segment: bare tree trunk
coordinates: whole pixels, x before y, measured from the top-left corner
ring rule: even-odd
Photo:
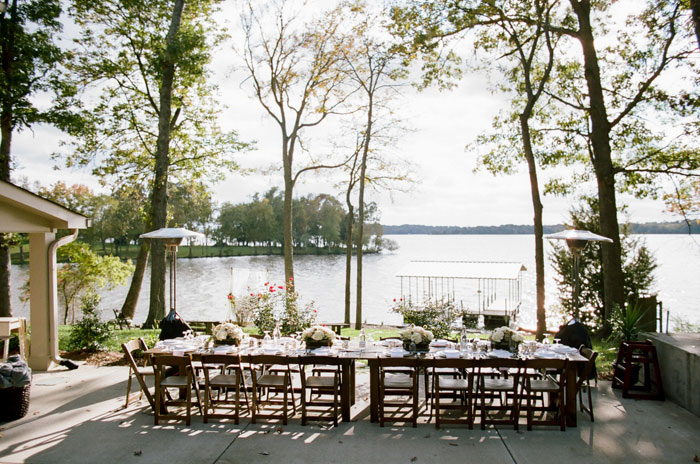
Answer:
[[[351,310],[350,311],[351,303],[351,267],[353,243],[352,237],[354,216],[354,209],[350,199],[351,188],[352,182],[350,182],[346,196],[346,201],[348,208],[348,218],[346,244],[346,263],[345,286],[345,302],[344,323],[350,324]]]
[[[529,126],[529,118],[533,107],[529,106],[520,116],[521,132],[525,157],[527,161],[529,173],[532,201],[534,213],[535,250],[536,270],[536,312],[537,324],[536,339],[541,340],[546,330],[545,295],[545,281],[544,276],[545,268],[544,264],[543,229],[542,217],[543,211],[539,190],[536,162],[532,148]]]
[[[373,101],[371,93],[369,99],[366,129],[364,143],[361,166],[360,167],[359,191],[358,230],[356,257],[357,277],[356,300],[356,312],[355,329],[362,329],[362,269],[364,222],[364,218],[365,206],[364,201],[365,181],[367,160],[372,129]]]
[[[601,234],[613,240],[613,244],[602,244],[604,297],[603,334],[610,333],[609,316],[615,305],[624,306],[624,298],[620,235],[617,213],[614,171],[611,157],[610,136],[610,125],[606,111],[598,61],[590,19],[590,0],[570,0],[579,23],[579,33],[578,37],[582,47],[584,59],[584,72],[589,94],[591,129],[591,141],[593,149],[593,164],[597,182],[599,199]]]
[[[696,38],[699,48],[700,46],[700,0],[690,0],[690,4],[693,22]]]
[[[284,258],[285,280],[286,284],[294,280],[293,257],[293,192],[294,182],[292,177],[293,145],[288,149],[293,141],[283,135],[283,149],[284,181],[285,185],[283,207],[283,252]]]
[[[121,313],[122,317],[133,320],[140,293],[145,272],[147,266],[150,247],[148,240],[142,240],[137,258],[134,272],[128,293],[121,309]]]
[[[10,282],[11,268],[10,249],[9,245],[0,245],[0,279],[3,279],[0,282],[0,317],[12,317],[11,296],[11,289]],[[0,243],[5,243],[5,239],[4,234],[0,234]]]
[[[14,37],[16,16],[17,2],[13,0],[11,8],[11,18],[3,20],[3,26],[2,30],[3,42],[1,62],[4,79],[3,97],[0,118],[0,180],[10,182],[11,161],[10,156],[13,122],[13,103],[12,99],[14,55],[12,46]],[[0,234],[0,317],[12,317],[12,311],[10,294],[11,290],[11,253],[5,234]]]
[[[175,71],[175,59],[177,51],[176,36],[178,32],[184,7],[184,0],[175,0],[171,22],[166,41],[166,48],[163,60],[163,71],[159,95],[160,99],[158,133],[155,167],[155,175],[152,198],[153,230],[166,227],[167,219],[168,193],[167,188],[168,178],[170,131],[174,121],[171,121],[172,113],[171,103],[172,97],[172,88]],[[149,313],[145,323],[145,327],[154,327],[165,315],[165,293],[166,263],[165,248],[161,240],[154,240],[151,247],[152,262],[151,267],[151,279]]]

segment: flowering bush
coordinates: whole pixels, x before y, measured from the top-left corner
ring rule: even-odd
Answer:
[[[518,344],[525,340],[524,339],[523,335],[518,332],[511,329],[508,327],[505,326],[494,329],[489,336],[489,340],[495,344],[499,345],[508,346],[513,346]]]
[[[306,329],[302,332],[301,337],[308,345],[321,344],[326,344],[330,345],[336,339],[336,335],[333,331],[328,328],[324,326],[320,326],[316,325]]]
[[[449,335],[450,329],[456,318],[459,315],[451,301],[438,301],[434,302],[430,301],[425,302],[422,307],[414,306],[411,301],[406,302],[401,297],[398,301],[394,299],[395,306],[391,310],[402,315],[404,323],[428,328],[436,337],[443,338]]]
[[[255,302],[253,298],[249,297],[236,298],[233,293],[229,293],[227,297],[230,307],[226,319],[229,321],[233,322],[242,327],[250,325],[255,315]]]
[[[421,327],[412,325],[405,329],[400,332],[401,339],[405,342],[412,342],[418,345],[426,345],[430,343],[433,339],[434,335],[431,331]]]
[[[244,336],[243,330],[238,326],[229,322],[224,323],[220,323],[213,328],[212,337],[214,344],[223,345],[234,345],[238,346],[241,342]]]
[[[312,302],[303,306],[300,305],[298,300],[299,296],[291,279],[286,286],[266,282],[263,289],[257,292],[251,292],[249,296],[245,297],[246,304],[250,306],[252,312],[255,316],[253,323],[261,332],[273,330],[279,322],[282,335],[287,335],[302,331],[315,323],[317,311],[314,307]]]

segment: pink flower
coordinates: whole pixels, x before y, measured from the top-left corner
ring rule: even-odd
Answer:
[[[278,286],[278,290],[279,289],[283,290],[284,288],[284,286]]]
[[[229,293],[228,295],[228,299],[230,300],[233,299],[233,294]]]
[[[252,293],[250,293],[250,296],[254,296],[254,294]]]
[[[289,281],[293,281],[293,277],[291,277],[290,276]]]
[[[265,282],[264,285],[265,286],[267,287],[269,284],[269,282]]]
[[[393,300],[393,302],[396,302],[397,301],[395,297]]]

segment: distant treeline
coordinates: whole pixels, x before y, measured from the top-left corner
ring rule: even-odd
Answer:
[[[449,226],[434,226],[411,224],[401,225],[383,225],[383,232],[387,235],[409,235],[414,234],[437,235],[529,235],[534,234],[533,225],[522,225],[508,224],[497,226],[477,226],[471,227]],[[630,223],[630,231],[634,234],[686,234],[691,233],[700,234],[700,225],[695,220],[689,224],[683,221],[675,222],[652,222],[640,224]],[[544,225],[544,234],[556,233],[564,229],[564,225]]]

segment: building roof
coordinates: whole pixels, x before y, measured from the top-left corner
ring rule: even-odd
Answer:
[[[0,229],[1,233],[25,233],[50,232],[59,229],[84,229],[90,226],[90,219],[58,204],[8,182],[0,181]]]
[[[481,279],[489,279],[518,280],[521,271],[526,271],[525,266],[520,263],[514,262],[494,262],[472,261],[412,261],[397,273],[397,277],[424,278]]]

